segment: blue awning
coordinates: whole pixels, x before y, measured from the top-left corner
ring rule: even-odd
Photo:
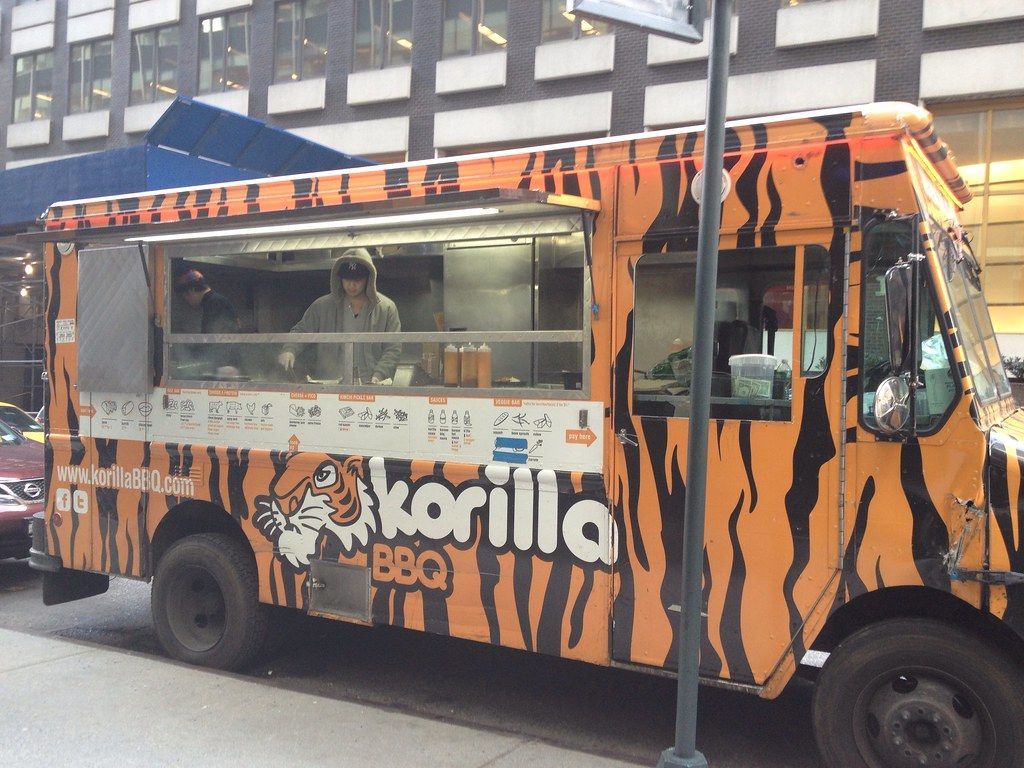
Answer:
[[[179,96],[145,135],[144,144],[122,149],[108,150],[0,171],[0,230],[10,233],[24,231],[55,201],[106,197],[162,189],[358,167],[373,164],[370,160],[334,150],[254,119]]]
[[[221,109],[183,97],[178,97],[145,135],[146,144],[170,149],[195,157],[256,172],[249,178],[259,176],[278,176],[373,165],[370,160],[336,151],[249,117]]]

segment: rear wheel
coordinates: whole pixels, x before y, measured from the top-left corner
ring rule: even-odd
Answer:
[[[816,739],[829,768],[1000,768],[1022,764],[1024,753],[1024,703],[1021,696],[1022,670],[998,648],[958,629],[936,621],[901,619],[874,624],[853,634],[831,654],[818,679],[813,708]]]
[[[262,647],[267,634],[268,618],[266,606],[259,604],[257,577],[252,555],[245,545],[225,534],[198,534],[184,538],[172,545],[160,560],[155,573],[152,592],[152,613],[158,637],[165,650],[174,658],[194,664],[221,669],[237,669],[251,663]]]

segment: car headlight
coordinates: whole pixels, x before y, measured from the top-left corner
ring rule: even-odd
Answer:
[[[13,496],[4,494],[0,494],[0,508],[9,509],[20,509],[25,510],[27,508],[21,500]]]

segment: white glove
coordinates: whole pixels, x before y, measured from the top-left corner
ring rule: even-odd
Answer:
[[[296,358],[294,353],[290,351],[285,351],[280,353],[277,359],[278,364],[288,371],[293,370]]]
[[[371,379],[371,384],[377,384],[387,386],[393,385],[393,380],[390,378],[386,378],[382,379],[374,375]]]

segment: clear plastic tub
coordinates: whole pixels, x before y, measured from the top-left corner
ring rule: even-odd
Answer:
[[[731,355],[729,361],[732,383],[732,396],[747,398],[771,398],[774,378],[774,372],[779,363],[779,359],[772,355],[758,354]]]

